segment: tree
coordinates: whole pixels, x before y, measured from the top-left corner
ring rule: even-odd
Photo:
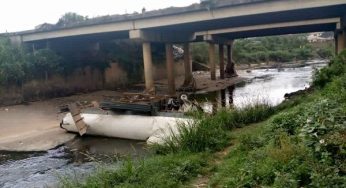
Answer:
[[[62,59],[61,57],[57,55],[54,51],[47,49],[41,49],[32,54],[28,55],[28,61],[27,66],[28,70],[27,70],[29,74],[27,75],[39,79],[44,78],[47,82],[49,75],[50,75],[54,73],[59,73],[61,66],[59,66]]]
[[[23,49],[19,47],[12,46],[10,40],[7,38],[0,38],[0,83],[4,85],[17,84],[21,84],[24,78],[25,74],[24,70],[25,58],[25,54]]]
[[[59,20],[56,25],[59,26],[65,26],[71,24],[76,23],[87,20],[87,19],[88,18],[81,15],[76,14],[78,13],[69,12],[67,13],[65,13]]]

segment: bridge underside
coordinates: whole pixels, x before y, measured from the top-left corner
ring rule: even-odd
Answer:
[[[220,68],[223,67],[223,54],[224,45],[227,45],[227,64],[226,73],[232,74],[230,68],[234,67],[232,60],[232,42],[234,39],[265,36],[327,31],[331,31],[335,32],[336,52],[339,52],[346,47],[346,39],[345,35],[346,25],[346,4],[311,8],[302,8],[288,0],[286,4],[296,9],[275,12],[274,5],[278,8],[284,9],[282,2],[286,1],[270,1],[267,8],[265,2],[252,5],[244,5],[244,10],[248,10],[247,15],[233,16],[225,18],[217,18],[222,17],[222,13],[229,14],[233,12],[227,12],[228,8],[221,8],[218,10],[205,10],[200,13],[201,16],[210,16],[206,20],[191,22],[175,20],[174,14],[171,19],[162,18],[162,20],[173,24],[160,25],[154,21],[161,18],[148,19],[148,23],[138,21],[138,23],[119,23],[119,28],[109,24],[102,27],[98,25],[88,28],[80,28],[38,33],[32,33],[22,36],[22,41],[40,48],[41,47],[48,46],[47,42],[66,50],[72,50],[77,47],[82,47],[88,44],[92,44],[114,40],[134,40],[143,44],[143,57],[146,86],[148,92],[155,92],[152,72],[152,66],[151,43],[157,42],[166,44],[167,66],[167,72],[169,83],[169,90],[172,96],[175,92],[172,61],[172,44],[177,43],[183,43],[185,54],[185,82],[184,86],[189,86],[192,81],[191,62],[188,43],[195,42],[205,41],[209,43],[209,50],[211,73],[211,79],[215,80],[215,44],[219,44],[220,57]],[[193,18],[198,19],[199,13],[193,13]],[[313,1],[298,1],[296,3],[310,3]],[[220,74],[223,78],[225,70],[222,68]],[[235,7],[235,13],[243,8]],[[178,15],[177,15],[175,19],[186,19]],[[262,10],[268,10],[264,13],[255,13]],[[328,1],[318,1],[325,3]],[[258,5],[258,11],[255,5]]]
[[[335,6],[316,8],[295,10],[291,11],[278,12],[274,12],[262,14],[258,14],[236,17],[214,20],[198,22],[199,23],[190,23],[173,25],[169,26],[161,27],[146,29],[144,29],[148,31],[161,32],[196,32],[227,28],[232,28],[248,26],[259,25],[271,24],[276,23],[289,22],[309,20],[343,17],[345,15],[346,5],[339,6]],[[319,31],[324,31],[323,28]]]

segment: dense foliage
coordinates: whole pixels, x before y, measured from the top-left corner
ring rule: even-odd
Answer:
[[[314,44],[307,41],[306,35],[287,35],[283,36],[278,36],[262,37],[236,40],[234,43],[233,52],[233,58],[235,61],[235,63],[242,64],[254,63],[279,62],[289,62],[299,60],[307,60],[311,58],[331,58],[334,53],[334,48],[332,42],[326,42]],[[208,60],[208,45],[205,43],[197,43],[192,45],[192,54],[194,62],[203,63],[207,64]]]
[[[56,22],[56,26],[63,27],[70,24],[74,24],[80,22],[81,22],[88,19],[89,18],[76,14],[78,13],[69,12],[67,13],[66,13],[62,16],[61,17],[57,23]]]
[[[313,49],[311,45],[307,42],[306,36],[302,35],[289,35],[285,36],[277,36],[257,38],[245,39],[235,41],[234,48],[234,57],[235,61],[240,63],[257,62],[266,62],[270,61],[277,62],[286,62],[294,60],[306,60],[313,57]]]
[[[25,77],[26,74],[25,67],[26,60],[25,62],[26,56],[23,49],[14,47],[10,44],[10,40],[7,38],[0,38],[0,83],[3,85],[14,84],[20,84]]]
[[[30,53],[23,47],[15,46],[11,45],[9,38],[0,38],[0,85],[5,86],[14,85],[20,85],[29,80],[36,79],[48,79],[49,76],[56,73],[61,73],[64,68],[62,65],[62,58],[53,51],[48,49],[41,49],[34,52]]]

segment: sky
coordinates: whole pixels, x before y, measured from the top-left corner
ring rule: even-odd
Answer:
[[[147,11],[150,10],[165,8],[172,6],[179,7],[188,5],[199,2],[199,0],[2,0],[0,8],[0,33],[20,31],[33,29],[38,25],[44,23],[56,23],[63,14],[67,12],[74,12],[84,16],[88,16],[90,18],[104,15],[121,14],[137,12],[141,12],[142,8],[145,7]]]

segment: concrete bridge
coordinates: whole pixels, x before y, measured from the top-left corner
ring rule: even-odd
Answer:
[[[216,80],[216,70],[215,65],[216,55],[215,50],[217,44],[219,48],[220,68],[221,79],[225,78],[224,47],[227,46],[227,66],[232,68],[232,43],[233,39],[274,35],[303,33],[310,32],[331,31],[335,32],[336,52],[340,52],[346,46],[346,0],[220,0],[213,3],[207,1],[203,3],[181,8],[171,8],[155,11],[146,12],[139,14],[108,16],[92,19],[69,25],[57,27],[44,28],[10,34],[12,42],[16,44],[21,44],[25,43],[31,45],[46,43],[52,43],[63,40],[87,40],[96,42],[105,40],[128,39],[142,42],[146,90],[150,92],[155,91],[152,73],[152,63],[151,42],[165,43],[168,82],[170,95],[175,93],[172,44],[184,43],[185,59],[185,83],[189,84],[192,80],[191,60],[189,54],[189,43],[205,41],[209,43],[209,60],[212,80]]]

